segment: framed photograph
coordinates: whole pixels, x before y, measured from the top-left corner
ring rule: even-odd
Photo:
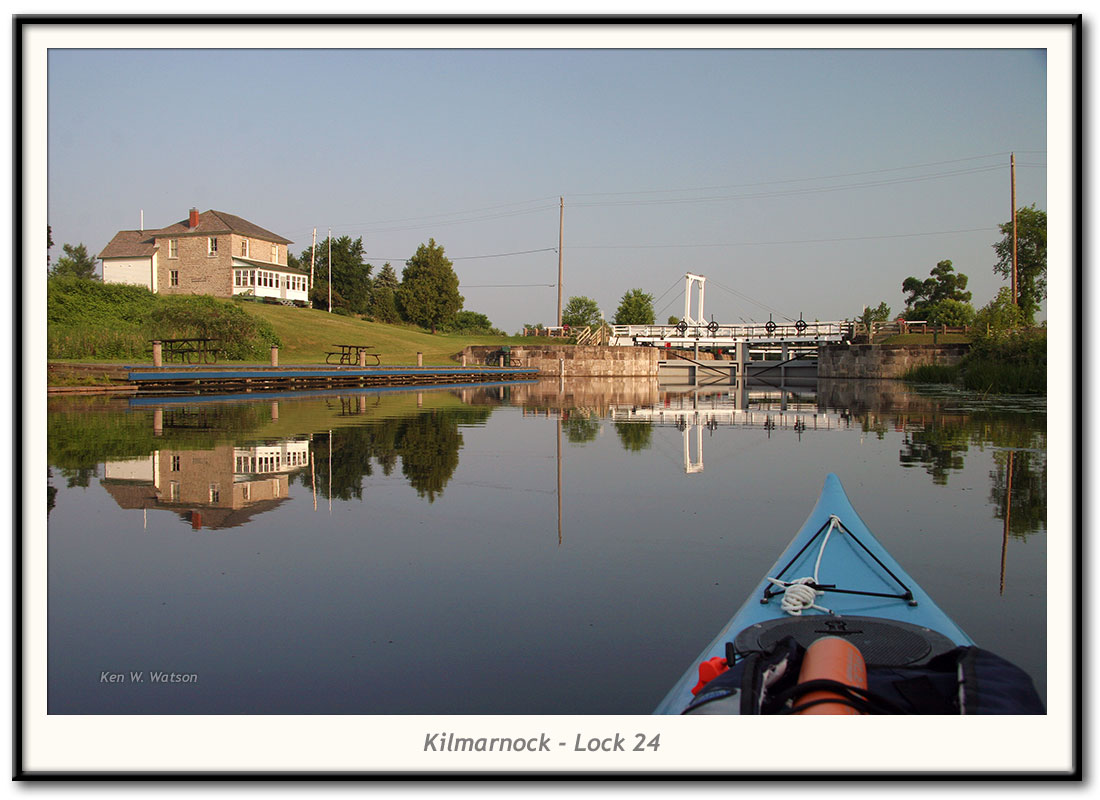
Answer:
[[[992,778],[1081,779],[1081,532],[1082,23],[1080,16],[383,16],[15,17],[16,299],[15,778],[215,778]]]

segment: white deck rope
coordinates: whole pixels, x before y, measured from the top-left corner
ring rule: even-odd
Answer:
[[[782,610],[788,614],[798,616],[807,608],[812,608],[831,614],[830,610],[815,603],[817,596],[824,593],[822,590],[816,590],[810,584],[819,585],[818,575],[824,551],[833,530],[840,526],[841,522],[836,515],[830,515],[829,526],[821,543],[815,564],[813,576],[799,578],[792,581],[784,581],[771,577],[767,578],[772,584],[784,590],[781,605]]]

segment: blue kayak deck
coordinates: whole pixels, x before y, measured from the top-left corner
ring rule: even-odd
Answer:
[[[791,582],[804,577],[816,577],[820,585],[845,591],[826,591],[814,601],[827,611],[809,607],[801,612],[803,616],[826,620],[855,616],[895,621],[929,629],[960,645],[974,643],[898,563],[872,534],[853,508],[837,476],[829,473],[816,505],[803,525],[769,571],[754,588],[740,608],[676,683],[655,712],[659,714],[679,714],[691,700],[690,690],[698,680],[698,664],[711,658],[725,656],[725,644],[750,627],[792,617],[781,609],[782,589],[764,602],[766,590],[777,591],[769,577]],[[841,525],[829,531],[830,521],[835,516]],[[854,589],[862,593],[844,593]]]

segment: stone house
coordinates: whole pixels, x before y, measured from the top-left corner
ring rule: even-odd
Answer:
[[[186,219],[158,230],[123,230],[118,232],[98,256],[103,261],[103,282],[136,284],[161,294],[201,294],[223,297],[246,295],[274,299],[287,304],[308,305],[309,273],[288,266],[288,239],[232,214],[211,210],[201,213],[193,207]]]

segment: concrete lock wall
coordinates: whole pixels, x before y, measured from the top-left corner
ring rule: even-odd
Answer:
[[[970,344],[914,345],[877,345],[871,344],[845,345],[838,344],[820,347],[817,372],[819,378],[899,378],[912,367],[928,364],[955,365],[969,352]]]
[[[553,346],[529,347],[512,345],[510,351],[511,366],[530,367],[537,369],[540,375],[574,377],[656,377],[661,353],[658,348],[644,347],[592,346]],[[501,348],[490,346],[470,346],[463,351],[469,365],[498,366],[497,362],[486,364],[486,359]]]

